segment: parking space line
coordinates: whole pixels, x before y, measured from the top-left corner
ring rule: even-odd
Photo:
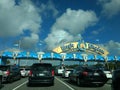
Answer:
[[[71,90],[76,90],[74,89],[61,80],[56,77],[54,78],[56,79],[60,82],[66,86]]]
[[[13,89],[11,90],[16,90],[28,82],[29,81],[25,81],[25,82],[19,85]]]

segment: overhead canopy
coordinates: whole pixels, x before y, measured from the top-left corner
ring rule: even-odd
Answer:
[[[75,60],[80,61],[100,61],[104,62],[105,61],[109,62],[114,61],[120,61],[120,56],[106,56],[106,57],[99,55],[90,54],[86,55],[88,54],[74,53],[61,53],[61,54],[50,52],[45,53],[45,52],[40,53],[36,52],[38,53],[34,52],[3,52],[1,56],[2,57],[6,58],[21,59],[29,59],[27,58],[32,59],[47,60],[45,59],[54,60],[52,59],[57,60],[64,60],[71,61],[69,60],[77,61]]]

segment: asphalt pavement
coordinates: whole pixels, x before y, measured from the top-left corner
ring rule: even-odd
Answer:
[[[54,86],[44,85],[45,84],[41,85],[43,84],[39,85],[35,85],[30,87],[27,86],[28,78],[21,78],[21,80],[15,81],[11,83],[4,83],[2,88],[0,89],[3,90],[111,90],[111,81],[108,81],[104,86],[100,87],[95,85],[85,86],[81,87],[76,85],[76,83],[74,83],[68,82],[70,81],[66,78],[61,78],[60,76],[56,76],[55,78],[55,82]]]

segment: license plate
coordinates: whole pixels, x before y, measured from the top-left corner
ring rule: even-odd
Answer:
[[[94,73],[95,76],[98,76],[100,74],[98,73]]]
[[[39,74],[39,76],[44,76],[44,74]]]

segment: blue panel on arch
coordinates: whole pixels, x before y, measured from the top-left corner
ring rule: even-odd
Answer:
[[[30,58],[38,58],[37,54],[35,52],[31,52],[29,55]]]
[[[3,52],[2,56],[9,57],[13,57],[13,53],[11,52]]]
[[[117,56],[117,60],[120,61],[120,56]]]
[[[83,57],[80,53],[76,53],[76,59],[84,60],[83,59]]]
[[[27,57],[27,52],[20,52],[18,55],[19,58],[26,57]]]
[[[42,58],[51,58],[51,53],[46,53],[44,54],[43,54]]]
[[[74,59],[73,53],[70,53],[66,54],[65,60],[66,59]]]
[[[61,55],[57,53],[53,53],[53,58],[56,58],[61,59]]]
[[[87,57],[88,61],[92,61],[95,60],[94,55],[88,55]]]
[[[115,60],[114,56],[108,56],[108,61],[115,61]]]
[[[96,55],[96,59],[94,60],[100,61],[104,61],[104,57],[100,55]]]

